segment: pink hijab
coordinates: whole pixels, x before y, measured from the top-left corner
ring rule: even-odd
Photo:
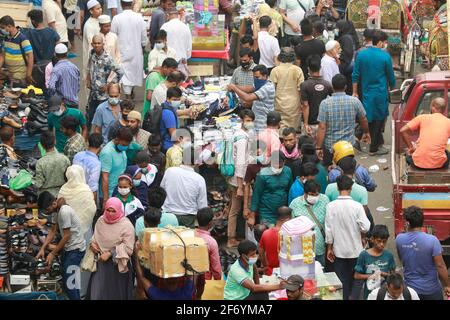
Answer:
[[[122,203],[118,198],[114,197],[108,199],[105,206],[103,215],[105,222],[109,224],[113,224],[119,221],[125,216],[124,207]],[[107,209],[111,208],[115,209],[115,213],[110,213]]]

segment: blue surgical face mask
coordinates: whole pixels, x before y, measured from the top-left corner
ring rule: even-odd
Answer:
[[[181,103],[181,101],[179,100],[174,100],[176,101],[172,101],[171,104],[174,108],[178,109],[180,107]]]
[[[262,79],[254,78],[254,85],[255,91],[259,90],[267,81],[267,79]]]
[[[128,150],[129,146],[126,146],[119,144],[116,146],[117,151],[121,152],[126,151]]]
[[[108,101],[110,105],[113,105],[114,106],[119,104],[120,103],[120,99],[117,97],[109,97]]]
[[[140,186],[141,182],[140,178],[138,181],[137,179],[133,179],[133,185],[136,187]]]
[[[257,256],[255,257],[249,257],[248,259],[248,263],[250,266],[254,265],[257,261],[258,257]]]

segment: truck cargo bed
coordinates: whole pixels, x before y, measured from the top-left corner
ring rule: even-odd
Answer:
[[[402,154],[397,158],[399,161],[400,172],[399,177],[401,184],[417,185],[415,184],[437,185],[450,184],[450,169],[441,169],[427,170],[421,169],[411,166],[406,163],[406,154]]]

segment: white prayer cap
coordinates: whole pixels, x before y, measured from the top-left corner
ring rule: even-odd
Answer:
[[[106,24],[111,23],[111,19],[109,15],[102,15],[98,17],[99,24]]]
[[[89,10],[98,5],[100,5],[100,3],[96,0],[89,0],[87,4],[87,9]]]
[[[327,42],[325,46],[327,52],[328,51],[329,51],[335,48],[338,43],[338,42],[334,40],[331,40]]]
[[[68,50],[67,46],[62,43],[60,43],[55,46],[55,53],[58,54],[64,54],[68,52]]]
[[[120,0],[127,3],[131,3],[134,1],[132,0]]]

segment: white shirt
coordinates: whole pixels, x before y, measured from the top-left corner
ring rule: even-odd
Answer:
[[[177,59],[176,51],[172,48],[168,47],[167,49],[167,53],[163,50],[159,50],[155,48],[151,50],[151,51],[148,58],[148,70],[150,71],[154,69],[156,67],[161,67],[163,62],[166,58],[172,58]]]
[[[190,59],[192,52],[192,35],[190,30],[187,25],[177,18],[175,18],[165,23],[161,26],[161,30],[165,30],[167,33],[167,43],[168,47],[173,48],[176,53],[176,59],[179,63],[181,59]]]
[[[273,68],[275,65],[275,59],[280,53],[280,49],[279,44],[277,39],[271,35],[266,31],[260,31],[258,34],[258,45],[260,52],[260,63],[268,68]]]
[[[44,24],[47,25],[50,23],[55,23],[55,29],[58,34],[60,38],[60,43],[68,42],[68,36],[67,23],[65,18],[60,8],[56,2],[52,0],[43,0],[42,5],[43,16],[44,20]]]
[[[107,8],[109,12],[109,15],[113,14],[111,9],[116,9],[116,14],[119,14],[123,12],[122,7],[120,1],[121,0],[107,0]]]
[[[381,288],[376,288],[378,289],[374,289],[369,295],[367,299],[368,300],[377,300],[377,296],[380,289]],[[420,299],[416,291],[410,287],[407,287],[411,295],[411,300],[420,300]],[[388,295],[387,291],[384,300],[394,300]],[[401,294],[399,298],[396,300],[404,300],[403,294]]]
[[[151,105],[153,109],[155,106],[159,106],[166,101],[167,95],[167,91],[168,89],[165,83],[165,81],[164,81],[158,85],[155,89],[152,94]]]
[[[338,65],[335,59],[327,54],[324,54],[324,55],[321,60],[321,67],[320,74],[323,78],[323,79],[327,81],[331,84],[332,82],[332,78],[336,75],[340,73]]]
[[[192,167],[182,165],[179,167],[172,167],[166,170],[160,186],[168,193],[162,209],[166,212],[172,213],[178,215],[196,215],[198,210],[207,206],[207,195],[205,179],[200,175],[194,171]]]
[[[367,232],[370,227],[370,223],[367,217],[364,209],[362,205],[354,200],[349,196],[339,196],[336,200],[328,204],[326,210],[325,224],[326,242],[328,244],[333,244],[333,250],[336,257],[346,259],[357,258],[363,249],[361,239],[361,232]]]

